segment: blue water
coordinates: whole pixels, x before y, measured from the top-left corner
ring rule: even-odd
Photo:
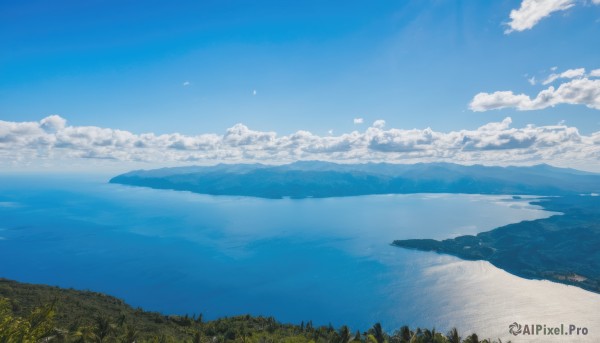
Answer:
[[[524,202],[507,197],[471,195],[386,195],[323,199],[275,200],[244,197],[219,197],[107,184],[104,178],[83,178],[75,176],[32,176],[0,176],[0,276],[25,282],[40,283],[104,292],[124,299],[131,305],[166,313],[203,313],[206,318],[249,313],[271,316],[285,322],[312,320],[317,324],[347,324],[354,328],[366,328],[378,321],[391,328],[405,324],[429,326],[436,315],[430,308],[440,308],[423,300],[424,285],[419,276],[424,268],[457,261],[454,257],[406,250],[389,246],[394,239],[427,237],[444,238],[484,231],[509,223],[545,217],[550,214]]]

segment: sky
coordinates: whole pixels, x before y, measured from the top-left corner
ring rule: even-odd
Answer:
[[[380,162],[405,163],[437,161],[510,165],[545,163],[600,172],[600,0],[553,0],[449,1],[436,0],[392,1],[178,1],[176,5],[165,1],[28,1],[2,0],[0,10],[0,170],[107,169],[230,162],[282,163],[303,159],[319,159],[343,162]]]

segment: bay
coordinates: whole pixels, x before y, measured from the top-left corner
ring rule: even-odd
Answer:
[[[510,196],[438,194],[383,195],[321,199],[264,199],[245,197],[219,197],[181,192],[131,187],[106,183],[106,179],[71,175],[39,176],[4,176],[0,180],[0,276],[25,282],[40,283],[104,292],[122,298],[132,305],[172,314],[202,314],[209,319],[246,313],[276,317],[280,321],[297,323],[310,320],[319,325],[348,325],[353,329],[365,330],[378,321],[389,331],[404,325],[431,327],[444,331],[454,326],[465,332],[475,331],[484,337],[510,339],[507,326],[515,321],[553,325],[563,323],[587,326],[591,333],[582,340],[598,338],[593,328],[600,328],[599,295],[573,287],[540,280],[526,280],[507,273],[483,261],[463,261],[455,257],[401,249],[390,245],[394,239],[423,238],[443,239],[465,234],[473,234],[511,223],[547,217],[554,214],[529,204],[528,199],[514,199]],[[546,337],[529,337],[525,341],[549,341]]]

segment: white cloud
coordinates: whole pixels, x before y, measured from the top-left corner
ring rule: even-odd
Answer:
[[[532,86],[536,84],[536,80],[535,76],[531,76],[533,77],[527,79],[527,80]]]
[[[57,115],[52,115],[45,118],[40,121],[40,127],[45,130],[53,132],[64,129],[66,125],[66,120],[63,118]]]
[[[592,77],[600,77],[600,69],[597,69],[590,71],[589,76]],[[597,0],[599,1],[600,1],[600,0]]]
[[[523,94],[515,94],[511,91],[499,91],[492,93],[481,92],[474,97],[469,106],[470,109],[477,112],[506,108],[513,108],[524,111],[529,110],[537,110],[562,104],[584,105],[593,109],[600,109],[600,79],[579,78],[563,83],[556,90],[553,86],[541,91],[533,100],[530,96]]]
[[[578,4],[588,4],[588,0],[522,0],[520,7],[511,11],[510,16],[511,21],[507,24],[509,28],[505,30],[505,35],[515,31],[524,31],[532,28],[539,23],[539,21],[555,12],[564,11]],[[595,5],[600,5],[600,0],[591,0],[591,3]]]
[[[468,107],[473,111],[480,112],[495,109],[499,109],[511,107],[519,107],[524,103],[532,101],[527,95],[523,94],[516,95],[511,91],[497,91],[493,93],[480,92],[474,97]]]
[[[385,127],[386,123],[385,120],[377,120],[373,123],[373,127],[381,129]]]
[[[566,79],[570,79],[582,77],[585,75],[585,69],[583,68],[578,68],[576,69],[569,69],[559,74],[553,73],[548,76],[546,80],[544,80],[542,84],[545,85],[549,84],[553,82],[558,79],[564,78]]]
[[[584,76],[585,72],[585,68],[579,68],[575,69],[570,69],[560,74],[561,79],[562,78],[566,78],[570,79]]]
[[[600,170],[600,132],[582,136],[576,128],[562,124],[538,127],[531,125],[513,129],[511,119],[507,118],[500,122],[492,122],[473,130],[440,132],[429,129],[385,129],[385,121],[379,120],[362,132],[357,131],[336,135],[331,131],[329,135],[321,136],[303,131],[281,136],[273,132],[256,131],[238,123],[221,134],[184,135],[177,133],[157,135],[152,133],[137,134],[122,130],[89,126],[68,126],[63,118],[55,115],[36,122],[18,122],[0,121],[0,165],[5,169],[16,166],[43,165],[55,165],[63,168],[75,163],[109,163],[142,162],[154,166],[225,162],[255,162],[278,163],[299,160],[324,160],[342,162],[399,162],[404,163],[442,161],[469,164],[477,163],[490,164],[527,164],[547,162],[559,165],[577,165]]]
[[[354,124],[363,124],[364,121],[363,118],[354,118],[353,121]]]
[[[523,0],[519,8],[515,9],[510,12],[510,21],[508,24],[509,28],[504,32],[507,34],[516,31],[522,31],[530,29],[538,23],[542,19],[557,11],[564,11],[574,6],[574,0]]]
[[[184,86],[190,86],[191,84],[189,81],[185,81],[181,84]]]

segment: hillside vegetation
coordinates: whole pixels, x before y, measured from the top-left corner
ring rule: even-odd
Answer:
[[[429,329],[411,329],[403,327],[391,334],[386,333],[380,324],[376,324],[366,332],[352,331],[346,325],[336,329],[331,326],[314,327],[311,321],[297,325],[280,323],[271,317],[236,316],[209,321],[204,321],[201,315],[170,316],[132,308],[119,299],[99,293],[39,285],[24,284],[0,278],[0,343],[65,342],[121,342],[125,343],[142,342],[285,342],[290,343],[317,342],[346,343],[350,342],[389,343],[477,343],[481,342],[492,343],[490,339],[480,340],[475,333],[464,338],[454,329],[445,334]]]

